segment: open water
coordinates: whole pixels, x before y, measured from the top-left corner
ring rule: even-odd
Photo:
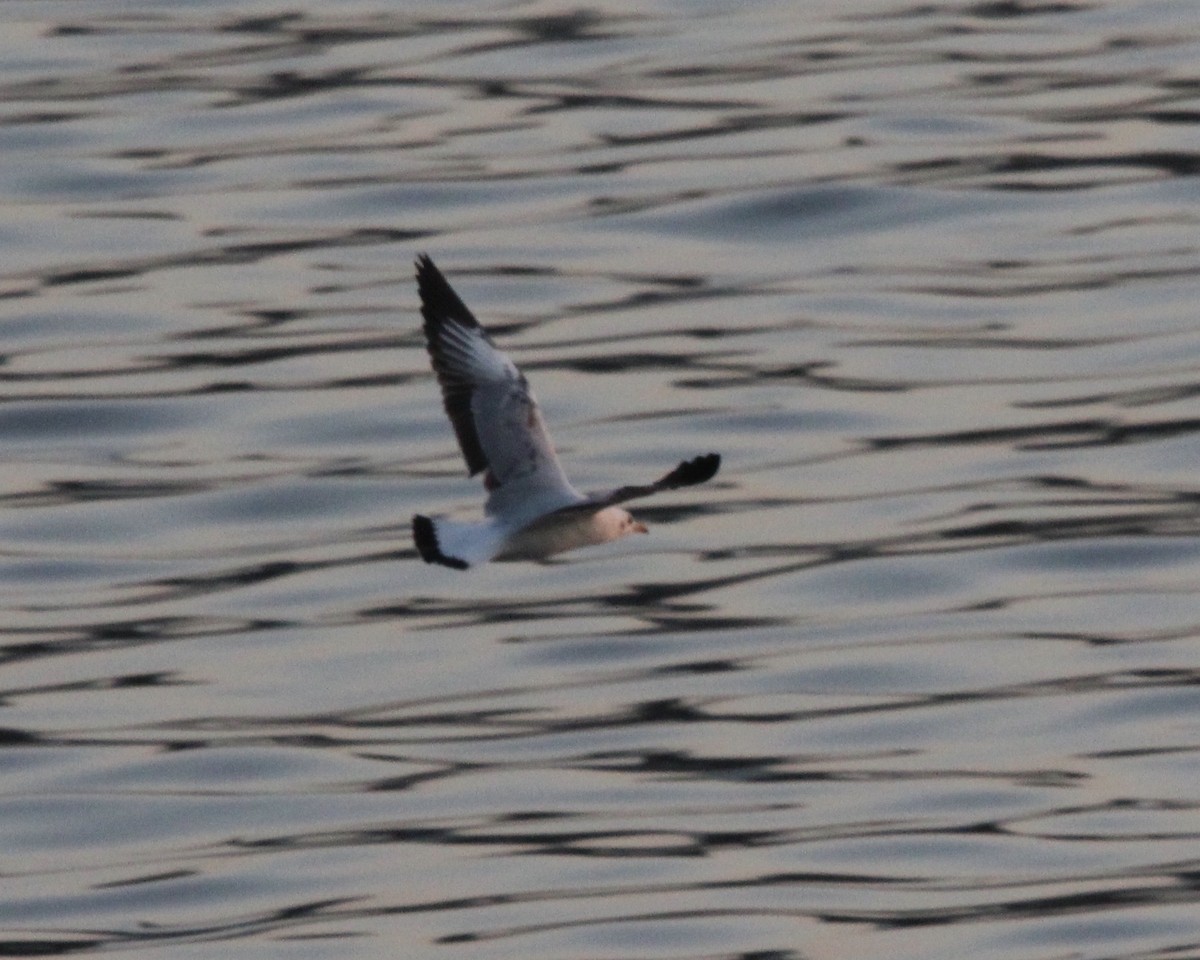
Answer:
[[[494,3],[8,0],[0,15],[0,955],[498,960],[1188,960],[1200,957],[1200,4],[1106,0]],[[534,383],[571,477],[584,489],[651,480],[683,458],[714,449],[726,458],[715,483],[644,502],[651,534],[537,564],[498,564],[465,575],[418,562],[407,526],[413,512],[477,511],[421,342],[411,261],[429,252]]]

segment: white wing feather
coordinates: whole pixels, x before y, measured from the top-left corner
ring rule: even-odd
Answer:
[[[570,484],[557,457],[537,403],[525,377],[489,337],[431,261],[424,256],[418,260],[418,280],[427,345],[443,394],[444,404],[472,475],[486,470],[484,481],[490,494],[484,511],[513,524],[585,498]]]

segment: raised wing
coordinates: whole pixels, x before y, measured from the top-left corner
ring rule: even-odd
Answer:
[[[442,392],[445,408],[472,476],[485,470],[484,485],[491,493],[487,507],[489,514],[502,510],[505,503],[523,501],[549,509],[580,499],[563,473],[535,398],[524,376],[496,346],[429,257],[422,254],[415,263],[427,346]]]

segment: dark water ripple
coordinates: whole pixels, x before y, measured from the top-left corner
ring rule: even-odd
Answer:
[[[1076,957],[1176,960],[1197,955],[1200,512],[1197,469],[1196,56],[1200,22],[1191,3],[855,3],[624,8],[315,7],[13,4],[1,34],[0,311],[0,770],[1,957],[154,951],[167,955],[568,957],[745,960]],[[497,565],[463,578],[416,562],[407,517],[474,506],[422,352],[410,262],[423,249],[434,256],[536,385],[572,476],[585,488],[632,481],[702,449],[725,455],[717,482],[638,510],[653,536],[536,565]]]

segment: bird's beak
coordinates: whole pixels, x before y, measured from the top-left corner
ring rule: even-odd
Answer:
[[[634,522],[632,529],[638,533],[646,534],[649,532],[648,527],[644,524],[640,522]]]

